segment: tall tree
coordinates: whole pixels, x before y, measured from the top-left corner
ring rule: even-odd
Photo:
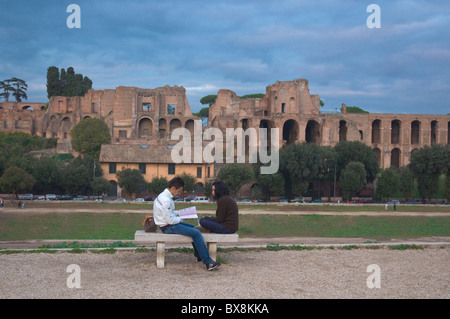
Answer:
[[[200,103],[204,105],[208,104],[208,106],[210,106],[215,103],[215,101],[217,97],[217,95],[209,95],[205,96],[200,99]]]
[[[58,68],[54,66],[50,66],[47,70],[47,95],[50,100],[51,95],[52,96],[60,96],[62,92],[62,83],[61,83],[59,70]]]
[[[66,97],[74,96],[76,95],[75,90],[76,83],[75,76],[75,72],[73,67],[69,67],[68,69],[67,67],[66,78],[66,82],[64,87],[63,88],[63,96],[68,96]]]
[[[398,191],[399,185],[399,175],[396,167],[392,167],[381,171],[380,175],[377,179],[377,186],[376,191],[378,195],[382,198],[388,200]]]
[[[154,195],[158,196],[168,185],[168,180],[164,177],[154,177],[147,185],[147,190]]]
[[[362,143],[358,141],[344,141],[338,143],[334,148],[338,155],[337,162],[337,175],[339,178],[341,170],[345,168],[348,163],[354,161],[363,163],[366,173],[366,177],[368,182],[374,181],[379,171],[379,165],[376,157],[374,152],[369,146]]]
[[[3,97],[5,101],[9,101],[9,97],[11,93],[14,89],[11,85],[11,81],[9,78],[8,80],[0,81],[0,97]]]
[[[97,159],[99,158],[101,146],[103,144],[109,144],[111,140],[110,130],[104,121],[94,118],[90,118],[80,121],[71,131],[71,138],[73,149],[83,154],[88,154]]]
[[[288,144],[280,150],[280,172],[284,175],[285,181],[286,196],[290,198],[294,195],[300,196],[304,196],[308,188],[308,184],[310,180],[324,180],[329,179],[333,176],[336,159],[336,154],[333,148],[319,146],[313,143],[304,143],[300,144]]]
[[[407,166],[403,166],[399,168],[399,190],[402,194],[407,200],[413,198],[414,188],[414,177],[409,167]]]
[[[116,175],[118,180],[118,184],[127,194],[131,196],[139,191],[140,188],[145,184],[145,180],[140,170],[128,168],[117,172]]]
[[[28,86],[24,80],[14,77],[11,80],[10,78],[11,84],[11,85],[13,88],[13,93],[12,93],[15,98],[17,102],[21,102],[23,98],[24,99],[27,100],[27,95],[26,93]]]
[[[191,193],[194,191],[197,180],[194,176],[184,172],[184,173],[181,174],[177,176],[181,178],[182,178],[184,182],[183,192],[186,193]]]
[[[237,193],[241,186],[251,181],[254,176],[252,169],[242,164],[234,163],[230,163],[221,168],[219,172],[217,178],[225,182],[229,189],[232,196],[236,196]]]
[[[422,198],[431,199],[433,195],[437,193],[438,189],[438,182],[440,174],[448,174],[450,167],[450,145],[434,144],[430,146],[427,145],[420,149],[414,151],[411,156],[410,163],[410,167],[416,179],[417,179],[419,192]]]
[[[350,200],[353,195],[361,189],[366,180],[366,172],[364,166],[361,162],[355,162],[351,161],[353,162],[348,163],[345,168],[341,172],[340,179],[340,183],[342,190],[344,198]]]
[[[58,68],[54,66],[50,66],[47,71],[47,89],[48,97],[55,96],[84,96],[88,90],[92,88],[92,81],[88,77],[81,74],[76,73],[73,67],[67,68],[67,72],[64,68],[61,68],[60,74]]]
[[[30,191],[35,183],[36,182],[33,176],[22,169],[18,167],[8,167],[0,178],[0,189],[5,192],[13,194],[13,196],[16,196],[18,192],[23,192]]]

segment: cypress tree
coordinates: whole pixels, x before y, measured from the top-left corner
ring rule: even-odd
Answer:
[[[48,97],[61,95],[61,86],[59,70],[58,68],[54,66],[50,66],[47,71],[47,89]]]

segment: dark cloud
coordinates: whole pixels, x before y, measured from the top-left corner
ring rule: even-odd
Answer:
[[[319,1],[294,0],[288,1],[244,1],[240,0],[208,1],[193,0],[189,1],[103,1],[17,0],[10,2],[0,1],[0,79],[15,76],[23,78],[29,83],[29,100],[46,101],[45,78],[48,66],[55,65],[61,68],[70,66],[93,79],[95,89],[113,88],[120,85],[136,86],[149,88],[176,84],[186,87],[191,108],[195,111],[202,107],[198,101],[204,95],[217,93],[219,88],[230,88],[239,94],[264,93],[266,86],[278,80],[309,79],[311,93],[319,94],[325,103],[325,109],[334,111],[342,103],[361,106],[372,112],[427,113],[449,113],[450,57],[450,4],[446,1],[377,1],[381,8],[381,29],[369,29],[366,25],[368,2],[323,0]],[[66,27],[67,7],[71,2],[81,6],[81,29],[70,29]]]

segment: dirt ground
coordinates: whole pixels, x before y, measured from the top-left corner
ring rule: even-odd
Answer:
[[[113,254],[95,254],[91,252],[76,254],[66,252],[0,255],[0,298],[126,298],[137,299],[141,298],[238,299],[347,298],[439,298],[448,299],[450,295],[450,248],[437,247],[420,250],[358,249],[351,250],[333,249],[298,251],[261,251],[257,250],[220,252],[219,255],[223,263],[217,270],[209,272],[188,253],[166,252],[166,269],[157,269],[155,264],[156,252],[119,251]],[[78,265],[80,289],[75,284],[74,270],[68,270],[69,265]]]
[[[370,238],[243,238],[238,242],[240,247],[253,247],[248,250],[233,250],[217,253],[222,264],[217,271],[207,272],[201,263],[197,263],[192,254],[173,251],[166,251],[166,269],[156,269],[156,251],[142,252],[131,250],[119,250],[113,254],[99,254],[92,251],[77,254],[60,251],[56,253],[0,254],[0,298],[19,298],[23,299],[46,298],[82,298],[149,298],[236,299],[361,298],[366,299],[401,298],[450,299],[450,237],[428,237],[386,241],[377,249],[367,247],[362,243],[373,242]],[[277,243],[281,245],[300,244],[315,246],[315,249],[295,251],[286,250],[272,251],[257,249],[271,243]],[[0,242],[1,248],[35,248],[52,241],[28,241],[24,242]],[[390,250],[388,244],[415,243],[424,245],[425,249]],[[80,288],[73,287],[73,270],[68,270],[69,265],[77,265],[79,270]],[[340,247],[348,244],[363,244],[361,248],[348,250]],[[48,209],[27,209],[26,213],[46,213]],[[430,213],[421,214],[435,216],[448,213]],[[361,212],[368,215],[381,213]],[[421,213],[404,213],[400,215],[409,214],[416,215]],[[256,213],[249,210],[240,213]],[[283,214],[295,214],[283,210]],[[304,215],[309,212],[296,212]],[[16,210],[18,214],[26,211]],[[378,278],[379,288],[375,285]],[[399,215],[395,212],[385,213]],[[267,214],[276,212],[262,212]]]

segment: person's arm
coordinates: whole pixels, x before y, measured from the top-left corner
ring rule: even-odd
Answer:
[[[222,198],[218,200],[217,205],[216,216],[214,217],[210,217],[210,219],[222,224],[225,220],[227,214],[228,206],[227,201],[224,200],[224,198]]]

